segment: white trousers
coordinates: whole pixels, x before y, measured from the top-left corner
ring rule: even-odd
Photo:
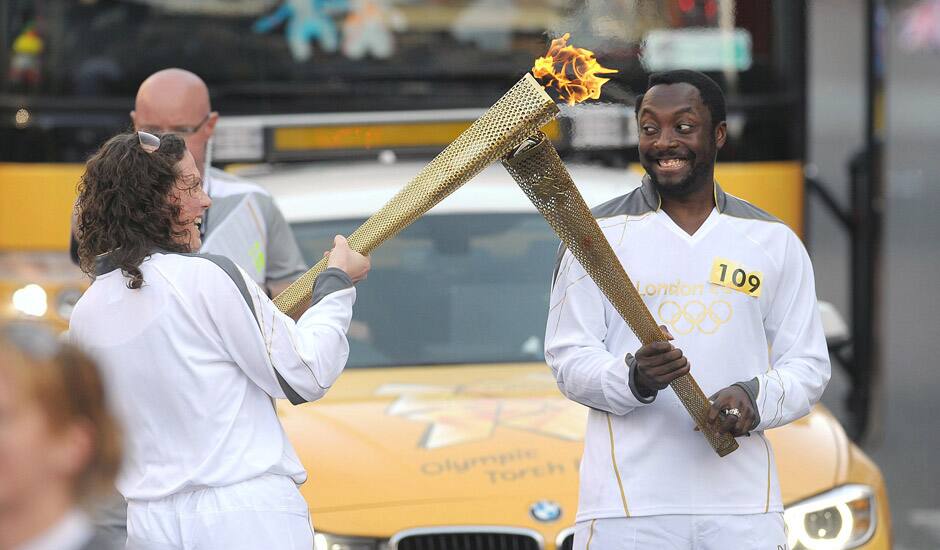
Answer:
[[[747,515],[666,515],[600,519],[577,522],[575,529],[574,550],[748,550],[788,550],[785,526],[782,513]]]
[[[295,483],[287,476],[265,475],[229,486],[202,489],[173,495],[163,499],[151,501],[129,500],[127,510],[127,550],[309,550],[313,548],[313,533],[309,519],[308,508]]]

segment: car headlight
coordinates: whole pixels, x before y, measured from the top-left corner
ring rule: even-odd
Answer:
[[[788,532],[788,546],[794,550],[841,550],[855,548],[868,541],[876,530],[876,499],[871,488],[864,485],[846,485],[785,508],[784,516]]]
[[[31,283],[15,291],[12,295],[12,303],[14,308],[18,311],[26,315],[38,317],[42,317],[46,313],[48,306],[47,293],[39,284]]]
[[[382,540],[370,538],[340,536],[322,533],[316,533],[314,539],[314,550],[388,550],[388,545],[386,540]]]

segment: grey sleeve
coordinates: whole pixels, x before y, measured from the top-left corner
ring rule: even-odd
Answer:
[[[349,276],[345,272],[338,268],[331,266],[318,275],[315,281],[312,293],[311,306],[315,305],[328,295],[334,292],[348,288],[353,287],[353,282]]]
[[[282,213],[270,197],[265,197],[264,215],[267,226],[266,269],[266,281],[275,282],[295,278],[303,273],[308,269],[292,231]]]
[[[755,412],[756,418],[752,426],[747,429],[752,430],[760,423],[760,416],[759,409],[757,405],[757,399],[759,391],[759,382],[756,377],[744,382],[739,382],[732,385],[742,388],[747,394],[751,402],[752,407]]]
[[[625,361],[629,368],[629,375],[628,379],[629,387],[635,398],[642,403],[647,404],[652,403],[655,399],[658,393],[655,391],[649,396],[642,396],[637,387],[636,388],[635,379],[636,367],[637,363],[635,357],[631,354],[627,354],[625,357]]]

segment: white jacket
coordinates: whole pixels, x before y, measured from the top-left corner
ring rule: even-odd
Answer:
[[[339,270],[328,270],[317,281],[317,298],[323,297],[296,322],[281,313],[245,272],[228,259],[219,256],[155,253],[141,264],[145,282],[141,289],[129,290],[122,272],[102,261],[95,280],[79,301],[71,317],[70,338],[97,359],[116,412],[125,429],[126,460],[116,486],[127,499],[157,499],[188,490],[233,484],[268,473],[291,476],[299,485],[307,475],[278,420],[271,398],[289,398],[294,404],[321,398],[344,369],[349,350],[346,336],[356,292],[347,276]]]
[[[590,407],[581,472],[580,502],[577,521],[609,517],[669,514],[747,514],[783,511],[772,450],[762,432],[805,416],[821,396],[830,376],[830,361],[818,313],[811,262],[801,242],[789,228],[761,210],[716,188],[716,208],[693,236],[688,235],[661,210],[659,197],[648,180],[642,187],[593,210],[602,229],[657,322],[667,326],[691,364],[691,372],[707,396],[738,382],[750,382],[761,419],[752,437],[738,437],[739,449],[723,459],[717,456],[700,433],[693,431],[694,422],[669,387],[652,399],[640,399],[631,389],[630,368],[624,358],[642,345],[573,256],[565,251],[557,267],[546,331],[545,355],[562,392],[569,398]]]

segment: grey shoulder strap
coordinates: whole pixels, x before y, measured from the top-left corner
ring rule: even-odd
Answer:
[[[782,221],[765,211],[743,200],[731,195],[726,195],[725,206],[721,209],[721,213],[734,217],[747,219],[751,219],[770,222],[783,223]]]
[[[615,198],[595,207],[590,210],[596,219],[625,215],[636,216],[644,214],[654,210],[649,204],[645,196],[644,197],[642,188],[637,188],[629,193]]]
[[[224,271],[232,280],[235,284],[256,320],[258,323],[258,314],[254,306],[246,281],[239,271],[235,263],[223,256],[210,254],[192,253],[181,253],[180,255],[204,258],[214,263]],[[296,405],[307,402],[307,400],[294,390],[280,374],[274,365],[272,365],[279,385],[284,392],[291,404]]]
[[[653,211],[653,210],[643,193],[643,188],[640,187],[624,195],[614,198],[591,209],[591,212],[595,219],[605,218],[623,215],[638,216]],[[556,254],[552,278],[552,283],[553,287],[559,272],[566,248],[561,242]]]

